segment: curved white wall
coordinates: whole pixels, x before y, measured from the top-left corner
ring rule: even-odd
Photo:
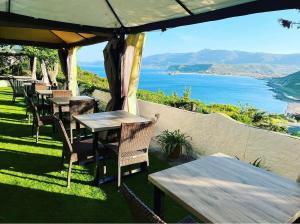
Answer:
[[[300,139],[287,135],[248,126],[238,122],[222,114],[203,114],[191,112],[159,104],[138,100],[140,116],[153,117],[155,113],[160,113],[160,118],[157,126],[156,135],[165,129],[174,130],[179,129],[183,132],[192,137],[192,143],[195,150],[210,154],[221,152],[233,156],[237,156],[242,159],[248,161],[253,161],[258,157],[262,157],[265,161],[265,165],[269,167],[271,171],[295,180],[298,176],[300,172]],[[108,102],[110,98],[109,94],[96,90],[93,95],[97,98],[104,102]]]

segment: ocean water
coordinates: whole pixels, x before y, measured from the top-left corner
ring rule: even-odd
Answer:
[[[192,98],[207,103],[218,103],[238,105],[246,105],[246,104],[271,113],[284,113],[287,107],[287,102],[282,101],[275,98],[275,94],[267,84],[267,80],[257,79],[250,77],[216,75],[205,75],[186,74],[171,76],[165,71],[150,69],[142,69],[141,71],[139,87],[141,89],[156,91],[160,90],[167,94],[174,92],[181,96],[185,88],[191,88],[192,94]],[[102,77],[105,77],[105,72],[103,67],[89,66],[81,66],[82,69],[98,74]]]

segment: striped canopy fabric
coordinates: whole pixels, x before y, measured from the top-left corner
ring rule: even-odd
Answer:
[[[50,47],[56,47],[82,45],[105,41],[111,39],[114,35],[122,33],[122,34],[135,33],[159,29],[164,29],[185,25],[209,21],[260,12],[285,9],[300,8],[300,1],[296,0],[0,0],[0,41],[5,42],[13,42],[26,43],[38,45],[46,45]]]

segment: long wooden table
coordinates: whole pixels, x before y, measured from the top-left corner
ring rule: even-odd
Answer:
[[[97,185],[109,182],[116,178],[111,176],[107,177],[106,174],[105,168],[100,172],[99,157],[98,142],[98,133],[104,131],[120,128],[122,123],[128,123],[145,122],[150,121],[149,119],[128,113],[129,112],[119,110],[119,111],[104,112],[91,114],[79,115],[73,117],[76,121],[77,132],[79,132],[79,126],[82,125],[84,126],[93,133],[93,146],[95,155],[96,163],[96,167],[95,182]],[[101,173],[102,178],[100,178],[100,173]]]
[[[154,210],[159,216],[163,217],[163,199],[165,194],[173,199],[202,221],[216,223],[282,223],[293,222],[300,217],[300,184],[296,182],[276,175],[272,173],[256,167],[223,154],[216,154],[152,174],[148,178],[151,183],[155,186],[154,205]]]
[[[52,90],[36,90],[37,97],[38,103],[39,105],[39,100],[41,95],[42,105],[42,109],[43,107],[42,112],[44,116],[45,114],[45,98],[53,96],[52,95]]]
[[[94,99],[94,98],[87,96],[74,96],[72,97],[61,97],[49,98],[50,101],[54,104],[58,106],[59,110],[59,116],[61,120],[62,118],[62,107],[64,106],[68,106],[70,102],[70,100],[89,100]]]

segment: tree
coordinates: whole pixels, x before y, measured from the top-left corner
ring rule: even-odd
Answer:
[[[57,83],[56,79],[58,72],[58,55],[56,50],[38,47],[24,46],[23,49],[24,53],[25,53],[30,57],[36,57],[39,61],[43,68],[43,69],[41,69],[43,77],[47,76],[49,77],[52,84]],[[46,69],[44,69],[45,66]]]
[[[280,20],[279,18],[279,23],[285,28],[289,29],[294,27],[295,25],[297,29],[300,29],[300,21],[293,21],[286,19],[281,18]]]
[[[23,58],[22,56],[17,54],[17,51],[21,49],[19,49],[14,45],[2,45],[4,44],[0,45],[0,52],[2,53],[0,56],[0,73],[3,74],[7,74],[11,73],[18,74],[22,73],[22,66]]]

